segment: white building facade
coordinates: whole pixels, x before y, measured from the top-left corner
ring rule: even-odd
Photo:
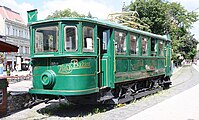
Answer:
[[[9,69],[14,69],[19,70],[23,69],[22,64],[23,63],[27,63],[30,59],[29,57],[30,53],[29,49],[30,47],[29,30],[26,24],[22,18],[19,13],[16,12],[11,10],[11,9],[4,6],[0,6],[0,35],[5,37],[4,42],[6,42],[13,45],[18,46],[19,48],[17,53],[13,52],[10,52],[4,53],[6,58],[4,64],[8,65],[11,68]]]

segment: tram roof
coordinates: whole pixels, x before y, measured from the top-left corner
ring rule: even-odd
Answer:
[[[131,31],[134,33],[143,35],[144,36],[148,36],[164,40],[171,41],[170,38],[167,37],[167,35],[159,35],[144,31],[135,29],[130,27],[124,26],[120,24],[105,20],[98,19],[84,18],[72,18],[68,17],[66,18],[58,18],[46,20],[41,20],[34,22],[28,23],[28,25],[34,25],[39,24],[52,22],[67,21],[85,22],[88,22],[96,24],[105,26],[114,28],[122,30]]]

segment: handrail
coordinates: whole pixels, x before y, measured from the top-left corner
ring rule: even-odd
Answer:
[[[99,66],[98,64],[99,69],[97,73],[97,74],[101,73],[101,49],[100,38],[97,38],[97,39],[99,43],[98,47],[99,47],[98,51],[99,49],[98,54],[98,58]]]

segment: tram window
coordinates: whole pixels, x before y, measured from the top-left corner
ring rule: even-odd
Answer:
[[[49,27],[45,27],[37,28],[35,31],[35,53],[40,52],[54,52],[58,51],[58,34],[57,36],[58,31],[56,26],[53,26]]]
[[[164,42],[163,41],[159,41],[159,45],[158,48],[159,52],[159,56],[164,56],[164,48],[163,50],[164,46]]]
[[[155,46],[156,48],[156,42],[154,38],[151,38],[151,56],[156,56],[156,51]]]
[[[78,44],[77,39],[77,31],[76,27],[70,26],[66,26],[65,29],[65,50],[68,51],[76,51],[77,49],[77,42]]]
[[[108,42],[110,33],[110,30],[105,30],[107,31],[103,31],[103,50],[104,52],[107,51]]]
[[[84,37],[83,42],[83,51],[86,52],[93,52],[94,50],[94,29],[91,27],[83,27],[83,39]]]
[[[133,54],[137,54],[138,53],[137,42],[136,36],[132,34],[130,34],[130,53]]]
[[[115,31],[115,40],[116,46],[115,44],[116,49],[116,53],[119,54],[125,54],[126,50],[126,33],[122,32],[119,32]]]
[[[3,100],[3,92],[0,88],[0,104],[2,104]]]
[[[147,47],[148,39],[146,38],[142,38],[142,55],[147,55]]]

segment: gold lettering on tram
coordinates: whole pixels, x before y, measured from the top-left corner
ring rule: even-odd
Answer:
[[[67,74],[71,73],[74,69],[84,69],[91,68],[91,66],[90,62],[80,62],[76,59],[72,59],[70,63],[66,64],[58,65],[58,73],[61,74]]]

